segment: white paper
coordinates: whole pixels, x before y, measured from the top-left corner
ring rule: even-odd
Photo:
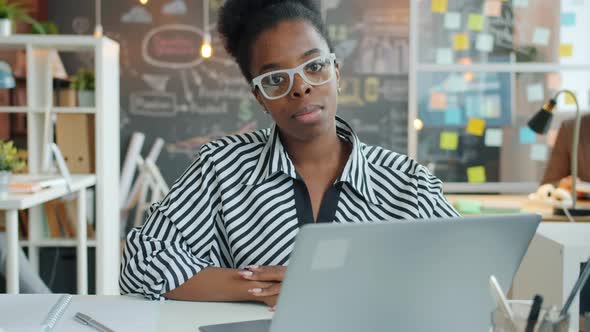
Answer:
[[[531,151],[530,156],[532,160],[537,161],[544,161],[548,160],[548,148],[546,145],[542,144],[533,144],[531,148]]]
[[[493,50],[494,44],[494,37],[490,34],[485,33],[481,33],[477,35],[476,45],[476,49],[482,52],[490,52]]]
[[[485,139],[485,145],[489,147],[498,147],[502,146],[503,140],[503,133],[502,129],[490,128],[486,130]]]
[[[533,43],[537,45],[546,46],[549,44],[549,43],[551,32],[549,29],[541,27],[537,27],[534,32],[533,35]]]
[[[540,84],[533,84],[528,86],[527,89],[527,98],[529,102],[533,102],[542,101],[544,100],[544,95],[543,84],[538,83]]]
[[[461,14],[457,12],[447,12],[445,15],[444,24],[445,28],[449,30],[456,30],[460,28],[461,24]]]
[[[453,56],[454,58],[453,51],[449,48],[438,48],[436,54],[436,63],[439,64],[452,64],[454,61]]]

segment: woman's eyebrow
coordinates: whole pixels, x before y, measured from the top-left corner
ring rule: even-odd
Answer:
[[[260,73],[266,70],[271,69],[279,68],[279,64],[275,63],[264,64],[259,70],[259,74]],[[320,53],[321,52],[320,49],[316,48],[313,48],[303,53],[300,57],[302,59],[307,57],[316,53]]]

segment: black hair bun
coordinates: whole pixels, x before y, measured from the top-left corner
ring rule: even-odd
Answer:
[[[321,14],[320,9],[316,1],[312,0],[227,0],[219,12],[218,25],[218,30],[224,39],[226,51],[234,57],[238,57],[238,48],[242,35],[247,29],[248,25],[254,23],[252,20],[266,8],[281,4],[300,5],[313,12],[319,15]]]

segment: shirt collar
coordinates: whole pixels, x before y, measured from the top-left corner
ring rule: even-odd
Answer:
[[[370,174],[370,170],[367,159],[363,152],[363,145],[348,123],[336,116],[336,127],[338,135],[351,143],[353,147],[349,158],[342,173],[336,181],[348,183],[352,188],[366,200],[374,204],[381,204],[375,194]],[[274,124],[269,134],[267,141],[252,173],[243,180],[242,184],[249,185],[259,185],[276,173],[281,172],[294,179],[298,178],[295,168],[286,150],[281,142],[277,125]]]

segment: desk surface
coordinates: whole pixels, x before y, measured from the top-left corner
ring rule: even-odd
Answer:
[[[493,209],[496,208],[500,209],[504,208],[511,209],[519,209],[524,212],[539,213],[543,215],[543,221],[568,221],[567,217],[563,216],[557,216],[553,214],[553,208],[547,205],[534,202],[528,199],[528,195],[446,195],[447,199],[453,204],[458,200],[462,199],[480,202],[485,207]],[[574,217],[575,221],[586,222],[590,222],[590,217]]]
[[[74,296],[72,301],[54,329],[54,331],[91,331],[72,319],[77,311],[86,314],[115,331],[142,332],[168,331],[183,332],[198,332],[198,326],[242,321],[272,318],[272,314],[265,305],[252,303],[218,303],[171,301],[149,301],[140,297],[130,296]],[[54,294],[48,295],[2,295],[0,297],[0,331],[4,328],[3,332],[24,331],[22,327],[12,330],[6,321],[13,320],[15,313],[23,313],[17,316],[23,323],[28,321],[27,327],[31,327],[30,323],[37,316],[43,317],[44,313],[26,315],[27,310],[36,305],[30,303],[54,303],[59,296]]]

